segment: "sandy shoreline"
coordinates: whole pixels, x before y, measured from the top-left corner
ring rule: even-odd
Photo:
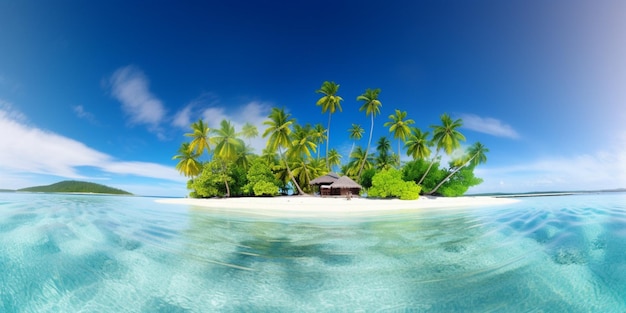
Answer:
[[[451,198],[422,196],[417,200],[379,199],[353,198],[349,201],[345,198],[325,198],[310,196],[284,196],[262,198],[250,197],[217,199],[202,199],[182,198],[160,199],[155,201],[160,203],[179,204],[189,205],[201,209],[207,209],[217,211],[226,211],[247,214],[271,216],[310,216],[314,217],[335,216],[356,216],[365,215],[365,216],[382,214],[386,212],[430,210],[448,210],[474,208],[514,203],[520,201],[515,199],[479,196],[475,197],[461,197]]]

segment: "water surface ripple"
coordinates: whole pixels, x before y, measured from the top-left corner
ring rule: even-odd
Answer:
[[[362,217],[330,218],[265,218],[178,205],[160,204],[149,198],[131,197],[0,193],[0,312],[362,312],[626,312],[626,195],[621,193],[532,198],[504,206],[457,210],[427,210]]]

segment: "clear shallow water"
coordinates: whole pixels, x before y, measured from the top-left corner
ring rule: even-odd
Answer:
[[[459,211],[439,211],[406,213],[344,220],[332,219],[282,219],[226,215],[222,212],[202,210],[187,206],[155,203],[153,198],[73,195],[19,194],[0,193],[0,312],[377,312],[626,312],[626,194],[615,194],[528,198],[511,205]]]

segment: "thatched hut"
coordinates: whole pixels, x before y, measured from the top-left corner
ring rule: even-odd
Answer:
[[[339,175],[333,172],[331,172],[327,174],[316,178],[310,181],[310,185],[313,185],[318,186],[320,194],[322,196],[331,194],[331,190],[330,185],[337,181],[339,179]]]
[[[359,195],[362,186],[355,182],[347,176],[340,176],[332,172],[314,179],[309,184],[318,186],[320,195],[324,196],[331,195]]]
[[[336,181],[330,185],[331,195],[359,195],[362,186],[355,182],[347,176],[342,176]]]

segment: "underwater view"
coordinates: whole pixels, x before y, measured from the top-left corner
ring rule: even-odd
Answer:
[[[514,204],[453,210],[434,209],[383,213],[377,216],[282,218],[245,214],[181,205],[157,203],[156,198],[82,195],[0,193],[0,312],[423,312],[626,312],[626,193],[615,193],[523,198]]]

